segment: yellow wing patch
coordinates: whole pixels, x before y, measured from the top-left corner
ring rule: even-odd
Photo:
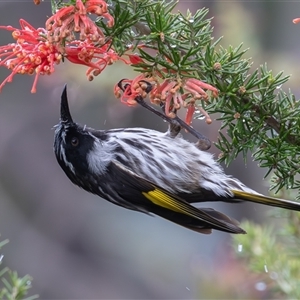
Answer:
[[[174,195],[174,197],[167,192],[163,191],[158,188],[154,188],[154,190],[147,192],[141,192],[145,197],[154,204],[169,210],[186,215],[212,225],[213,225],[213,228],[219,228],[219,229],[234,233],[245,233],[245,231],[238,227],[235,222],[226,216],[218,212],[213,210],[214,214],[212,215],[204,211],[193,206],[181,199]],[[206,229],[205,233],[211,233],[207,231]],[[200,230],[203,225],[201,223]],[[187,226],[185,227],[192,228]],[[184,226],[184,224],[180,224]]]
[[[179,201],[174,199],[162,191],[158,189],[154,189],[156,190],[141,193],[149,200],[156,205],[169,209],[173,211],[186,214],[190,215],[192,215],[188,213],[181,207],[183,206]]]

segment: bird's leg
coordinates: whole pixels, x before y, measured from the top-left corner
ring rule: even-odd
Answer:
[[[168,120],[169,125],[167,133],[171,138],[175,138],[180,132],[182,127],[180,125],[173,117],[169,117],[169,122]],[[165,116],[165,104],[161,103],[160,105]],[[174,115],[176,115],[178,110],[174,109],[173,112]]]
[[[177,110],[174,110],[173,112],[175,116],[171,118],[171,122],[169,122],[169,129],[171,137],[175,137],[180,131],[182,127],[183,128],[191,134],[195,136],[198,140],[196,144],[197,147],[201,150],[207,150],[211,147],[211,143],[209,139],[205,136],[200,133],[190,126],[188,124],[178,117],[177,112]],[[164,104],[161,105],[161,106],[164,112]]]
[[[198,142],[196,143],[197,147],[201,150],[207,150],[211,147],[211,143],[209,139],[200,133],[190,126],[177,116],[175,111],[175,117],[169,117],[167,116],[163,113],[157,110],[151,106],[147,104],[141,96],[137,96],[135,99],[137,102],[139,104],[152,112],[157,115],[170,124],[169,127],[170,136],[173,137],[173,138],[177,136],[181,129],[182,128],[183,128],[198,139]]]
[[[198,148],[201,150],[208,150],[211,146],[211,142],[207,137],[203,135],[192,127],[190,126],[176,115],[174,119],[180,126],[190,133],[195,136],[198,140],[196,143],[197,148]]]
[[[180,133],[181,129],[181,127],[177,121],[172,119],[171,117],[170,119],[169,126],[167,134],[172,138],[174,138]]]

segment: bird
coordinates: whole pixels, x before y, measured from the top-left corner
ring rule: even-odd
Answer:
[[[283,208],[291,210],[300,211],[300,203],[262,195],[248,187],[239,180],[225,173],[221,165],[216,161],[211,153],[201,150],[196,144],[189,141],[179,134],[175,135],[169,131],[163,132],[145,128],[126,128],[102,130],[96,130],[86,126],[82,126],[73,121],[69,108],[66,85],[61,96],[59,123],[55,126],[54,143],[54,152],[58,163],[72,183],[87,191],[121,207],[151,215],[156,215],[189,229],[205,234],[209,234],[214,230],[235,234],[245,234],[238,221],[212,208],[196,207],[197,203],[221,201],[227,203],[237,203],[245,201]]]

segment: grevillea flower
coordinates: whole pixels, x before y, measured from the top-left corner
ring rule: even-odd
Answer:
[[[203,89],[208,90],[212,92],[213,97],[218,97],[218,91],[216,88],[209,84],[203,82],[197,79],[193,78],[189,78],[185,80],[185,85],[184,83],[183,88],[191,93],[195,99],[202,99],[206,100],[208,99],[208,95],[207,94]]]
[[[66,41],[64,43],[58,42],[49,41],[49,34],[47,30],[43,28],[36,29],[24,20],[20,20],[20,30],[11,26],[0,26],[0,29],[4,29],[12,31],[12,35],[16,42],[0,47],[0,66],[4,66],[13,71],[1,84],[0,89],[8,82],[11,82],[15,74],[35,74],[35,77],[31,92],[36,92],[36,86],[39,75],[52,74],[54,71],[54,66],[59,63],[65,58],[73,63],[89,66],[86,74],[89,80],[101,73],[107,65],[110,65],[116,61],[120,60],[127,64],[131,64],[130,60],[126,60],[120,57],[111,47],[109,43],[102,44],[96,43],[92,40],[87,38],[83,41],[78,40]],[[92,11],[94,5],[99,5],[100,1],[86,1],[85,5]]]
[[[39,75],[48,75],[53,73],[55,64],[59,64],[62,59],[62,56],[57,46],[50,43],[47,39],[47,32],[45,29],[41,28],[36,29],[27,22],[21,19],[20,22],[21,30],[10,26],[0,26],[0,29],[4,29],[12,31],[12,35],[16,42],[0,47],[0,66],[5,66],[13,72],[0,84],[0,92],[5,83],[12,81],[14,75],[18,73],[21,74],[28,74],[30,75],[35,73],[35,77],[31,91],[32,93],[36,92],[36,86]]]
[[[136,65],[142,63],[144,63],[143,59],[138,55],[136,54],[130,54],[128,55],[129,59],[129,60],[132,65]]]
[[[114,18],[108,13],[107,4],[104,0],[87,0],[83,2],[82,0],[76,0],[76,4],[63,7],[47,20],[46,24],[46,28],[48,32],[48,40],[54,42],[60,42],[65,40],[71,41],[76,39],[75,34],[73,33],[78,33],[81,41],[88,39],[103,45],[105,37],[101,29],[90,19],[89,14],[94,14],[97,16],[101,16],[107,19],[107,25],[111,28],[114,24]]]
[[[183,107],[187,108],[187,112],[185,120],[187,124],[191,124],[193,115],[197,108],[205,117],[207,123],[211,123],[211,120],[204,108],[197,104],[196,100],[203,100],[207,101],[209,97],[205,90],[211,90],[213,98],[218,96],[218,90],[214,87],[197,79],[193,78],[184,78],[179,82],[176,80],[165,79],[162,83],[155,86],[150,93],[150,101],[156,104],[163,102],[165,109],[165,114],[172,117],[174,109],[177,110]]]
[[[122,99],[120,100],[130,106],[137,104],[135,99],[138,95],[145,99],[148,94],[151,102],[158,105],[163,104],[165,109],[165,114],[170,117],[174,116],[174,110],[179,110],[182,106],[187,108],[186,120],[187,125],[191,123],[194,112],[198,109],[204,116],[209,125],[212,121],[205,109],[198,104],[196,100],[203,100],[207,101],[209,97],[207,90],[211,91],[212,97],[218,97],[218,90],[211,85],[194,78],[183,78],[179,81],[174,79],[165,79],[160,83],[157,77],[148,77],[143,74],[132,80],[124,79],[121,83],[125,83],[124,88],[120,88],[119,84],[115,86],[115,96]],[[150,92],[148,92],[149,86],[150,84],[152,87]]]
[[[293,23],[296,24],[300,23],[300,18],[295,18],[294,20],[293,18]]]
[[[132,80],[125,79],[121,81],[124,85],[124,88],[122,88],[117,84],[116,84],[114,89],[114,93],[116,97],[121,99],[121,102],[126,104],[129,106],[133,106],[137,104],[137,101],[134,99],[138,96],[142,96],[140,97],[145,98],[147,95],[147,91],[146,91],[152,79],[153,78],[146,77],[145,74],[141,74],[134,79]]]
[[[80,41],[76,40],[68,43],[64,49],[64,55],[67,59],[73,63],[85,65],[89,67],[86,73],[90,81],[93,80],[93,76],[97,76],[104,70],[106,66],[114,63],[115,61],[120,60],[127,64],[130,64],[130,62],[122,58],[111,48],[109,44],[105,44],[97,48],[92,41],[88,39],[84,41]]]

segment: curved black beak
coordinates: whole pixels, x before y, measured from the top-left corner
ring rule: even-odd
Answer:
[[[60,116],[61,122],[66,123],[73,123],[73,122],[69,109],[67,94],[67,85],[65,85],[61,96],[61,101]]]

